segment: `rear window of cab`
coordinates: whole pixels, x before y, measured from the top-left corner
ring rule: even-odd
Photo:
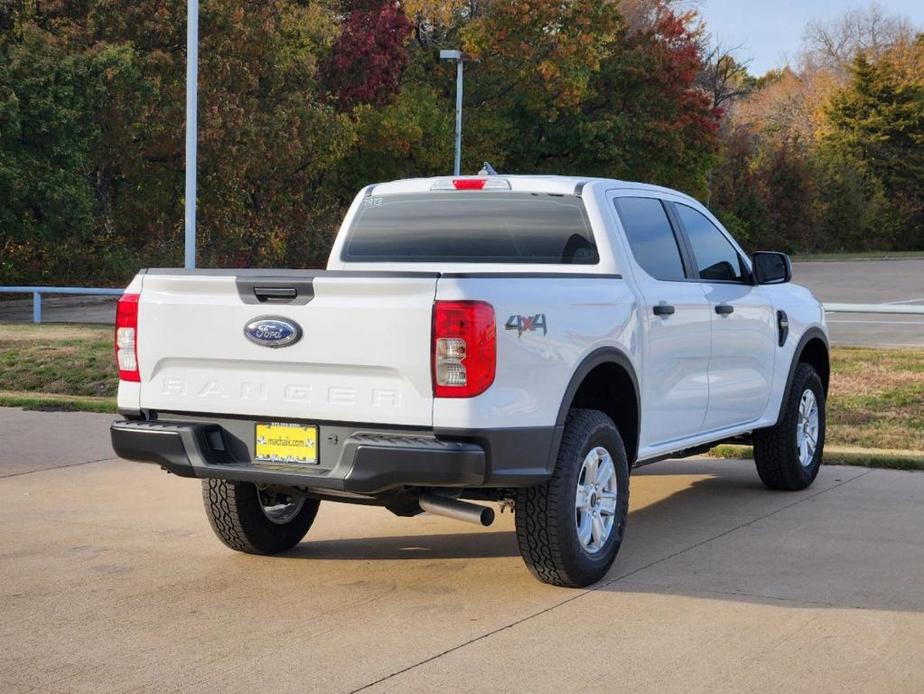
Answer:
[[[599,257],[582,201],[578,196],[519,192],[487,192],[459,191],[399,194],[365,197],[348,231],[342,254],[342,260],[357,262],[427,262],[565,264],[590,265],[599,263]]]

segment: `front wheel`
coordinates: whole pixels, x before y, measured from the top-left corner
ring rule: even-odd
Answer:
[[[776,426],[754,432],[753,443],[755,463],[761,480],[770,489],[792,491],[802,490],[810,486],[817,476],[821,465],[825,438],[825,393],[820,377],[811,365],[801,362],[797,368],[789,391],[785,397],[779,422]]]
[[[254,484],[229,482],[224,480],[210,479],[202,482],[203,499],[206,513],[213,531],[226,546],[234,550],[253,554],[272,555],[291,549],[303,539],[314,521],[320,501],[299,495],[290,495],[280,492],[258,489]]]
[[[539,580],[556,586],[583,587],[600,580],[611,566],[620,548],[627,519],[629,491],[629,470],[624,446],[618,430],[608,416],[597,410],[575,409],[568,414],[554,474],[546,484],[518,490],[515,508],[515,525],[520,552],[528,568]]]

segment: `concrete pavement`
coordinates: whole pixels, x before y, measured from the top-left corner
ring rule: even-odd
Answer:
[[[811,490],[790,495],[763,490],[750,462],[698,460],[659,463],[634,472],[628,536],[609,578],[591,590],[561,590],[535,582],[518,557],[509,513],[487,531],[438,517],[398,518],[381,509],[325,503],[305,542],[286,556],[267,558],[232,553],[213,538],[201,507],[198,482],[172,477],[153,467],[112,460],[95,462],[110,415],[84,415],[77,433],[64,415],[0,409],[0,476],[0,509],[0,690],[7,691],[430,691],[652,691],[921,692],[924,688],[924,666],[919,655],[924,623],[924,474],[827,467]],[[40,432],[47,447],[30,455],[30,432]],[[70,466],[43,470],[46,454]]]
[[[113,324],[118,297],[68,296],[42,297],[42,322],[67,322]],[[31,298],[25,299],[17,299],[0,302],[0,321],[17,321],[32,322],[33,302]]]
[[[808,287],[822,302],[849,303],[888,303],[912,305],[924,305],[924,260],[906,260],[826,261],[793,263],[794,281]],[[904,345],[924,346],[924,316],[871,314],[829,314],[827,318],[833,344],[867,346]]]
[[[78,465],[112,458],[113,454],[109,439],[108,427],[116,416],[81,412],[42,413],[14,408],[0,408],[0,477],[22,474],[39,470]]]

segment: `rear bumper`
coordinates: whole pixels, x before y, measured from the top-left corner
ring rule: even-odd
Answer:
[[[118,421],[111,426],[112,447],[118,456],[129,460],[156,464],[177,475],[203,479],[211,478],[368,495],[381,494],[407,487],[443,487],[464,488],[526,486],[544,481],[551,473],[550,450],[556,429],[499,430],[495,432],[456,432],[465,435],[449,438],[429,432],[386,431],[323,425],[319,426],[320,456],[318,465],[269,464],[252,461],[252,421],[236,419],[195,420],[184,415],[174,420]]]

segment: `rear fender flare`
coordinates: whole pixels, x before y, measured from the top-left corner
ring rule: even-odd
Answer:
[[[642,417],[639,383],[635,369],[629,357],[622,351],[614,347],[603,347],[595,350],[583,358],[575,370],[564,393],[557,418],[555,437],[551,452],[548,469],[554,470],[566,420],[577,392],[587,375],[591,373],[596,367],[606,364],[615,364],[622,368],[628,375],[631,381],[634,392],[637,417],[636,443],[640,441],[640,432]],[[637,451],[627,451],[630,461],[637,455]]]

